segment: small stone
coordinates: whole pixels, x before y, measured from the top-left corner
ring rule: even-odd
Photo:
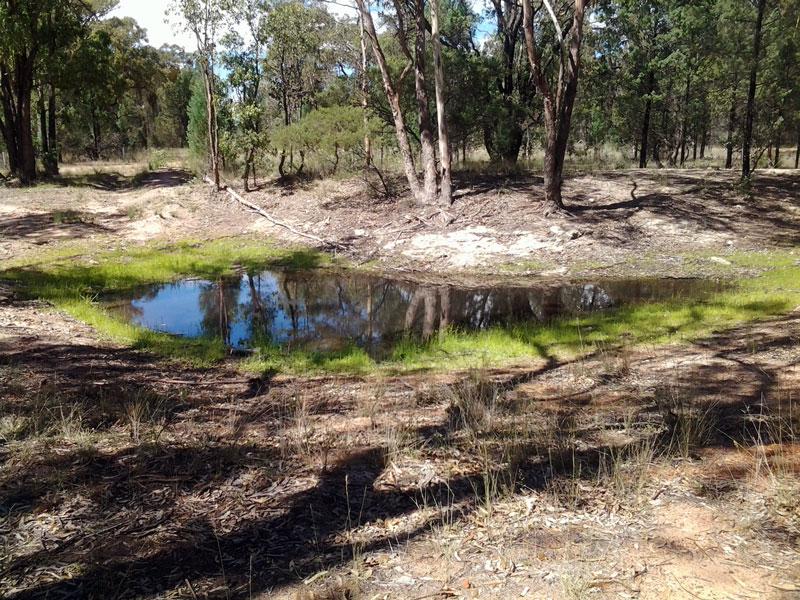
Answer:
[[[723,258],[715,256],[709,258],[710,261],[721,265],[729,266],[733,263]]]

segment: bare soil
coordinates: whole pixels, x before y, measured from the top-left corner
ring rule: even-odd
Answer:
[[[548,360],[524,369],[395,377],[247,377],[229,363],[206,369],[188,368],[100,340],[95,332],[42,304],[3,297],[0,301],[0,584],[3,597],[20,598],[792,598],[800,595],[800,449],[794,439],[800,378],[800,313],[734,329],[685,345],[601,351],[579,361]],[[618,173],[570,180],[567,194],[573,215],[546,222],[537,215],[537,182],[460,185],[460,196],[443,225],[441,212],[346,196],[349,183],[317,183],[293,189],[270,187],[250,196],[278,218],[349,246],[354,261],[375,260],[387,268],[495,270],[507,262],[535,261],[532,271],[580,272],[599,257],[614,269],[704,269],[703,258],[726,250],[796,247],[798,231],[797,174],[763,173],[744,200],[725,173],[683,171],[672,173]],[[48,186],[27,190],[3,189],[0,214],[3,258],[21,260],[69,244],[103,246],[257,233],[293,242],[302,241],[174,170],[133,180],[128,176],[91,175],[92,186]],[[525,255],[510,251],[520,239],[552,244]]]
[[[520,176],[514,179],[461,175],[454,205],[446,208],[414,206],[406,199],[374,198],[360,180],[327,180],[293,184],[270,182],[245,197],[291,227],[330,241],[356,263],[383,269],[425,272],[517,273],[543,275],[701,275],[718,271],[727,253],[797,247],[800,242],[800,173],[788,170],[759,172],[748,190],[739,187],[732,172],[699,170],[615,171],[572,177],[565,182],[565,197],[569,213],[546,218],[541,214],[542,189],[540,179]],[[66,176],[61,184],[27,189],[4,188],[0,209],[0,258],[18,257],[70,239],[93,245],[143,243],[150,240],[203,239],[250,234],[301,244],[315,243],[274,224],[180,170],[165,170],[133,177],[119,172]]]
[[[9,598],[78,597],[453,598],[784,598],[800,593],[799,447],[757,441],[759,416],[787,412],[800,387],[800,315],[793,315],[684,346],[598,355],[571,363],[544,362],[533,370],[483,373],[481,382],[493,391],[474,423],[459,417],[476,376],[413,376],[379,380],[335,377],[248,379],[226,366],[205,370],[179,368],[126,349],[98,342],[90,329],[32,303],[0,306],[0,373],[4,420],[27,417],[43,429],[37,434],[0,445],[3,555],[0,584]],[[597,471],[604,458],[669,426],[671,398],[700,409],[714,428],[684,456],[646,456],[604,476]]]

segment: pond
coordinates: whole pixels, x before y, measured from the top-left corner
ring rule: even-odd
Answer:
[[[383,353],[407,334],[422,340],[448,328],[472,331],[496,326],[505,327],[598,311],[604,311],[629,304],[674,299],[699,299],[721,288],[719,283],[705,280],[671,279],[603,280],[593,282],[561,283],[534,281],[528,285],[469,287],[417,283],[354,272],[308,271],[279,271],[275,270],[222,278],[216,281],[189,279],[132,290],[129,294],[106,300],[105,304],[113,313],[147,329],[186,337],[217,336],[233,349],[244,350],[270,345],[314,351],[335,351],[356,344],[375,357]]]

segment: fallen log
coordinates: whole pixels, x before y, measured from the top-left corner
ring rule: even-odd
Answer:
[[[255,212],[275,225],[286,229],[296,235],[315,241],[325,247],[337,248],[343,250],[347,248],[344,245],[330,240],[326,240],[317,236],[303,232],[275,218],[260,207],[248,201],[227,185],[222,188],[235,200],[247,208]],[[204,181],[213,185],[214,183],[208,176],[204,176]]]

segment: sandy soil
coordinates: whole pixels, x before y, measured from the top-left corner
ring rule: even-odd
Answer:
[[[265,184],[260,191],[247,194],[247,198],[290,227],[330,241],[356,263],[368,262],[378,268],[412,271],[438,271],[509,272],[552,275],[649,273],[675,276],[710,273],[726,262],[724,255],[735,251],[796,247],[800,241],[800,173],[789,171],[760,171],[748,193],[736,185],[733,174],[717,170],[665,170],[657,171],[617,171],[570,178],[566,183],[565,198],[571,214],[545,219],[540,215],[541,185],[537,179],[459,178],[455,204],[447,209],[413,206],[403,199],[389,200],[370,198],[361,182],[328,180],[295,185]],[[0,206],[0,258],[18,257],[70,239],[100,245],[186,238],[203,239],[242,234],[262,235],[296,243],[316,243],[275,225],[232,200],[227,194],[216,194],[181,171],[167,170],[133,178],[118,174],[91,174],[76,182],[74,174],[61,186],[43,186],[29,190],[5,188]]]

